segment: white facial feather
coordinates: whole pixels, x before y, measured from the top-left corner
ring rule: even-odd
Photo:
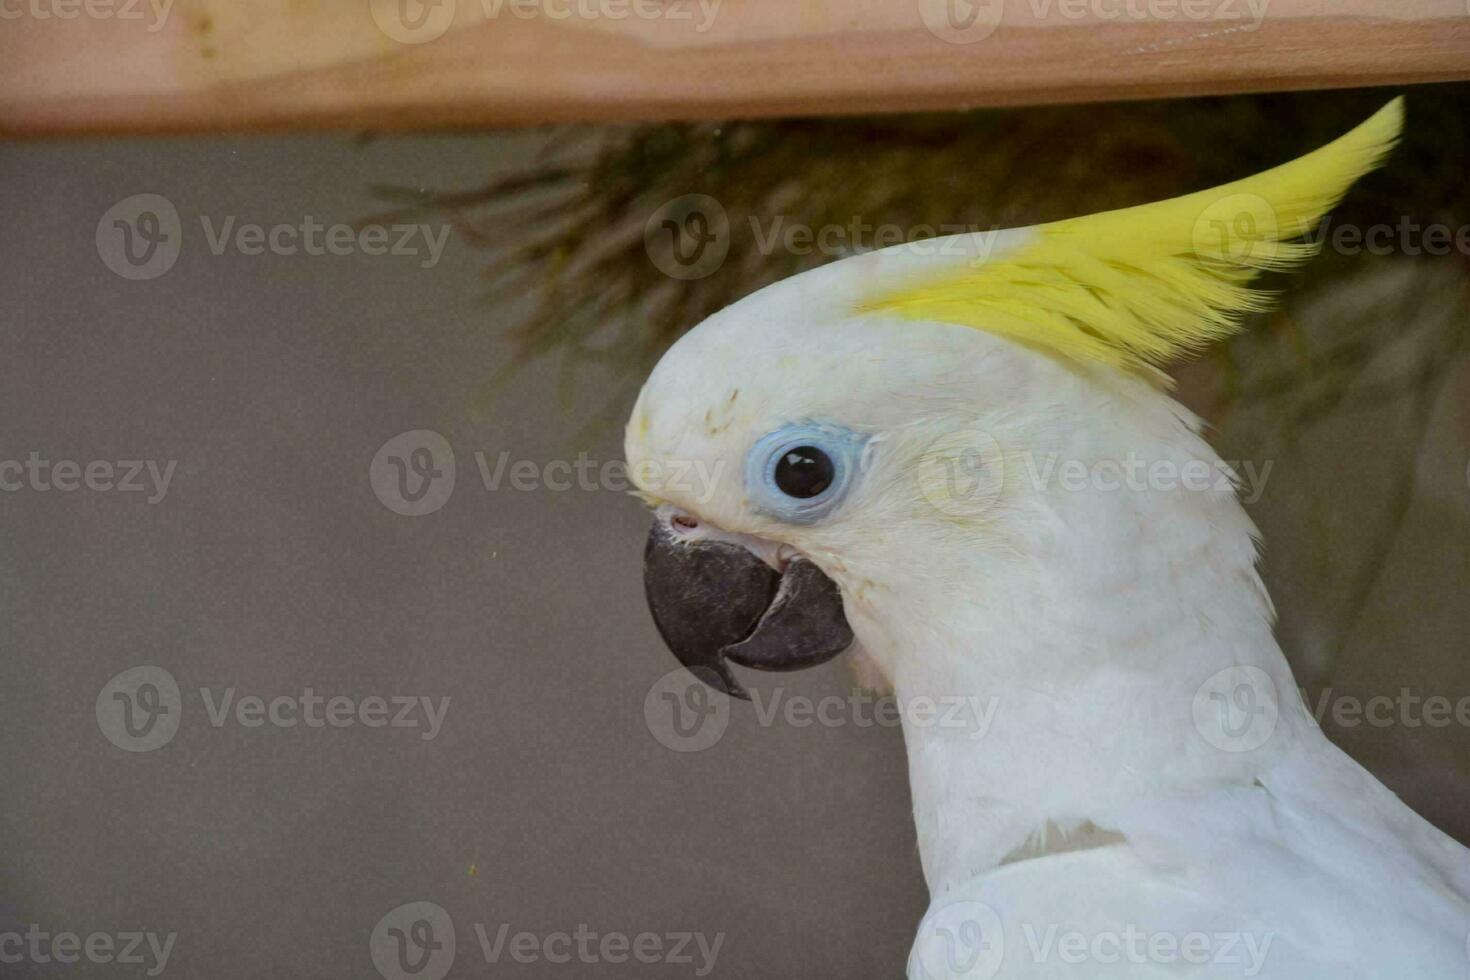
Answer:
[[[1254,570],[1253,528],[1227,486],[1226,467],[1196,434],[1196,422],[1152,384],[1108,370],[1070,366],[982,332],[941,324],[906,324],[884,316],[838,317],[833,299],[852,279],[844,261],[764,290],[707,321],[675,345],[650,378],[630,422],[627,448],[632,469],[674,472],[676,459],[718,476],[714,491],[649,482],[642,489],[729,531],[778,540],[806,554],[842,586],[850,620],[865,650],[899,691],[938,696],[993,692],[1005,699],[995,738],[1014,738],[1014,751],[996,752],[977,778],[1007,786],[1007,796],[1046,815],[1087,801],[1140,790],[1140,783],[1173,779],[1170,759],[1199,742],[1189,711],[1192,693],[1213,671],[1237,663],[1255,663],[1291,685],[1269,633],[1269,606]],[[871,436],[866,468],[837,512],[812,526],[786,525],[751,508],[743,483],[743,455],[762,434],[804,420],[831,421]],[[1165,697],[1179,710],[1130,743],[1119,713]],[[1108,763],[1131,778],[1087,771],[1094,752],[1062,748],[1108,745]],[[1163,474],[1204,474],[1196,490],[1173,489]],[[1054,754],[1035,733],[1058,732]],[[1116,700],[1100,709],[1099,692]]]

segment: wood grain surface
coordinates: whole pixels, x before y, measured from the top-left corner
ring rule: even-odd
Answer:
[[[342,127],[407,128],[583,121],[823,114],[1104,100],[1409,83],[1470,78],[1470,0],[880,0],[377,0],[0,0],[0,134],[37,135]]]

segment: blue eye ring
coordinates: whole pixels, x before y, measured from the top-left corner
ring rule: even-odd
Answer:
[[[855,475],[861,468],[866,437],[839,426],[827,423],[804,422],[783,427],[762,437],[753,445],[746,458],[745,477],[747,493],[760,512],[790,523],[811,524],[833,512],[846,495]],[[777,467],[788,454],[805,447],[817,449],[830,461],[832,472],[830,482],[817,494],[804,498],[794,497],[780,490],[776,478]]]

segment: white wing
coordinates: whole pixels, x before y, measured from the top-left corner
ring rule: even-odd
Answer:
[[[981,875],[931,907],[915,944],[908,975],[915,980],[1178,978],[1260,978],[1270,980],[1438,980],[1470,976],[1470,852],[1419,817],[1347,756],[1322,738],[1250,787],[1137,805],[1107,821],[1127,842],[1019,861]]]

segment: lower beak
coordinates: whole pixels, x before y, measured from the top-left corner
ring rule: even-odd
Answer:
[[[834,658],[851,644],[854,636],[845,617],[839,588],[816,565],[801,557],[793,558],[780,573],[743,546],[723,540],[683,540],[662,513],[655,521],[645,551],[645,586],[649,606],[661,636],[679,661],[704,682],[730,696],[750,700],[727,662],[768,671],[790,671],[817,665]]]

